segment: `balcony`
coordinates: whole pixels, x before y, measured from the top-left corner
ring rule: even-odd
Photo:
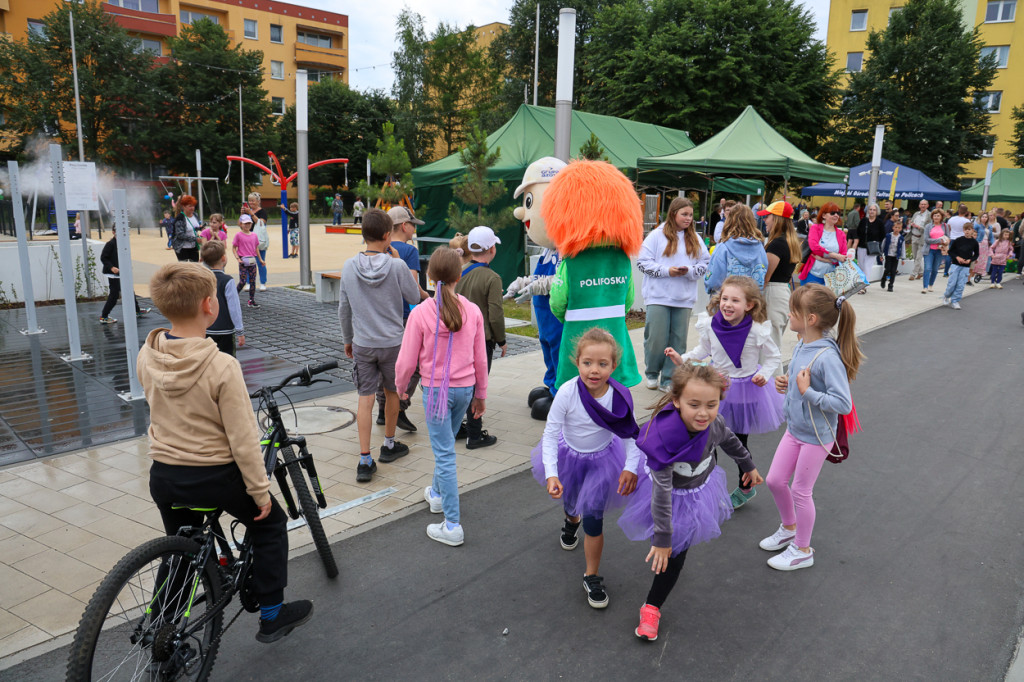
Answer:
[[[177,24],[175,15],[163,14],[122,8],[116,5],[104,3],[103,10],[108,14],[112,15],[117,24],[132,33],[138,33],[170,37],[177,35]]]
[[[300,66],[313,66],[330,70],[347,69],[348,65],[347,50],[341,49],[316,47],[303,43],[295,42],[295,63]]]

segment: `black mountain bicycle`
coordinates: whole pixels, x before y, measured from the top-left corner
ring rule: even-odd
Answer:
[[[183,506],[206,514],[203,525],[182,527],[176,536],[161,537],[142,544],[123,557],[101,583],[86,608],[71,646],[66,674],[68,682],[128,680],[167,681],[183,679],[205,681],[211,672],[221,637],[243,610],[254,613],[261,607],[250,589],[253,559],[252,542],[247,531],[237,542],[238,520],[231,520],[229,535],[222,530],[220,509]],[[261,442],[268,473],[273,472],[279,483],[286,508],[292,519],[302,515],[309,526],[328,577],[334,578],[339,573],[316,510],[327,506],[304,437],[288,435],[273,395],[297,379],[296,387],[318,382],[312,376],[338,367],[336,361],[302,369],[276,386],[263,387],[250,396],[259,400],[258,411],[267,415],[268,423]],[[242,606],[224,628],[223,614],[237,593]],[[304,479],[310,477],[318,504],[314,502]]]

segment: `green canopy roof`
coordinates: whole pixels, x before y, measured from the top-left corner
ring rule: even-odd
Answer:
[[[645,156],[637,160],[640,181],[644,182],[646,173],[672,174],[701,173],[713,176],[741,176],[795,178],[823,181],[843,181],[849,169],[820,163],[801,151],[766,123],[752,106],[748,107],[727,127],[700,145],[688,150],[661,156]]]
[[[1008,202],[1024,202],[1024,168],[1002,168],[993,172],[987,201]],[[981,202],[984,192],[984,183],[980,182],[961,192],[961,202],[967,202],[972,201]]]

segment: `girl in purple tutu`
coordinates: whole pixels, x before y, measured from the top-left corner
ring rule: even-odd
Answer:
[[[640,454],[634,442],[639,428],[634,418],[632,398],[628,388],[610,378],[621,357],[621,350],[611,333],[599,328],[591,328],[581,336],[576,345],[575,361],[580,375],[560,387],[550,407],[542,441],[532,452],[534,477],[556,501],[561,499],[565,514],[560,540],[562,549],[571,550],[577,546],[579,525],[583,525],[586,566],[583,582],[590,606],[600,609],[608,606],[608,596],[598,572],[603,548],[603,516],[606,509],[623,505],[625,496],[635,491]]]
[[[742,483],[750,489],[763,482],[747,450],[719,414],[719,407],[728,386],[728,380],[708,363],[687,361],[674,371],[670,391],[654,408],[654,417],[640,428],[636,446],[646,455],[645,475],[641,476],[637,490],[618,522],[628,538],[635,541],[650,539],[651,547],[645,561],[651,561],[655,576],[645,603],[640,610],[640,623],[634,633],[642,640],[653,641],[657,639],[662,606],[677,580],[690,547],[721,535],[720,525],[731,516],[732,510],[724,470],[717,466],[716,451],[717,446],[736,462],[742,472]]]
[[[746,448],[748,444],[748,434],[775,432],[783,422],[782,397],[768,385],[768,378],[773,376],[780,363],[781,353],[771,336],[771,324],[767,319],[767,306],[760,289],[753,279],[743,276],[730,276],[725,279],[719,292],[711,299],[706,312],[700,314],[696,323],[699,341],[697,346],[682,356],[669,347],[664,351],[678,366],[688,360],[699,361],[710,358],[712,365],[729,378],[730,388],[721,403],[720,411],[725,423]],[[756,490],[744,485],[742,468],[739,472],[739,483],[730,496],[733,508],[738,509],[756,495]]]

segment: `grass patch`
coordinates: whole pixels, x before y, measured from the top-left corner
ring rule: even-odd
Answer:
[[[529,303],[517,303],[511,300],[503,302],[505,317],[510,319],[525,320],[531,320],[531,307]],[[641,328],[645,325],[645,313],[641,311],[627,313],[626,319],[627,329],[631,330]],[[508,328],[507,333],[535,338],[539,337],[538,329],[534,324],[520,327]]]

